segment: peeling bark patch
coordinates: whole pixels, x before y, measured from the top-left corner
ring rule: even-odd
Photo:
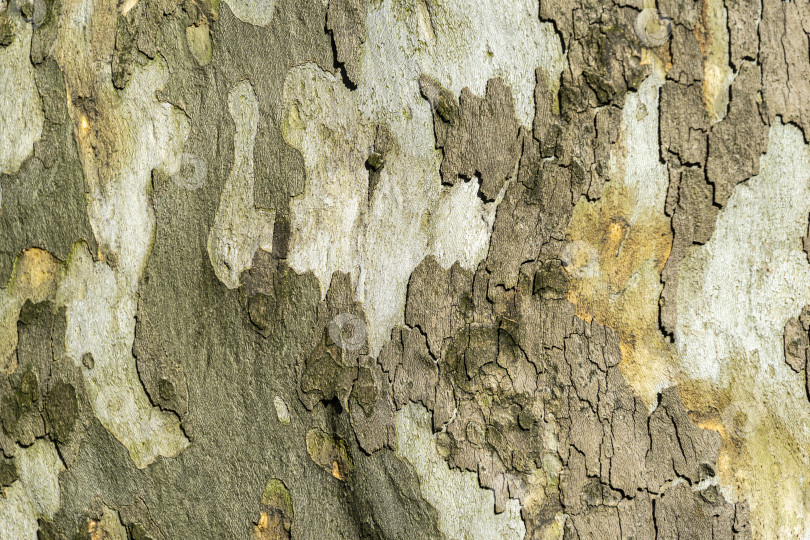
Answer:
[[[34,248],[23,251],[17,259],[14,272],[7,287],[0,290],[0,372],[13,372],[16,368],[16,359],[12,356],[17,346],[17,332],[16,323],[22,306],[28,300],[37,303],[53,297],[56,290],[57,279],[61,273],[60,262],[46,251]]]
[[[804,2],[783,2],[779,0],[762,0],[761,20],[758,26],[760,43],[758,57],[762,67],[762,85],[766,110],[764,114],[772,125],[778,116],[786,123],[794,123],[802,129],[805,141],[810,141],[810,57],[810,42],[808,38],[808,4]]]
[[[438,103],[435,118],[436,146],[444,151],[441,172],[444,183],[455,184],[459,178],[480,177],[480,196],[487,201],[493,201],[498,197],[505,182],[512,174],[520,155],[521,143],[519,136],[519,123],[514,117],[514,100],[511,92],[501,79],[493,79],[488,82],[486,95],[483,99],[475,96],[467,89],[463,90],[457,107],[454,99],[442,109],[443,102]],[[423,76],[420,80],[420,89],[433,105],[431,97],[443,93],[443,89],[432,87]]]
[[[55,440],[66,442],[72,430],[78,415],[78,408],[76,392],[73,386],[68,383],[60,382],[53,386],[46,398],[46,402],[45,409],[52,434]]]
[[[658,89],[660,82],[653,75],[642,84],[638,93],[628,94],[624,108],[620,140],[611,155],[611,181],[607,183],[601,199],[593,202],[581,200],[575,207],[566,236],[568,243],[563,251],[562,260],[570,280],[567,296],[577,307],[578,315],[612,327],[620,336],[623,354],[622,371],[636,391],[651,405],[661,389],[672,383],[671,371],[672,353],[658,329],[658,298],[661,290],[660,275],[668,256],[672,240],[669,221],[664,213],[664,201],[668,184],[665,166],[657,160],[656,135],[658,128]]]
[[[272,479],[268,482],[262,495],[260,509],[260,517],[258,523],[253,527],[251,540],[287,540],[291,537],[290,532],[292,521],[294,517],[292,499],[288,489],[282,481],[277,479]]]
[[[713,237],[705,246],[694,246],[680,269],[678,328],[675,335],[684,375],[717,383],[753,419],[750,428],[742,431],[742,451],[730,450],[722,469],[724,484],[737,487],[740,495],[750,497],[755,535],[784,537],[809,530],[807,488],[800,477],[781,485],[781,474],[758,474],[753,471],[807,466],[808,456],[794,445],[807,445],[805,425],[810,421],[810,409],[794,406],[797,401],[806,403],[804,380],[784,362],[784,330],[789,318],[797,316],[810,300],[810,266],[800,244],[810,206],[810,185],[806,179],[810,166],[810,152],[797,128],[779,123],[771,127],[767,153],[762,156],[761,174],[736,187],[725,208],[720,212]],[[780,504],[773,500],[779,483]],[[726,417],[724,424],[728,431],[734,428]]]
[[[809,155],[801,140],[808,2],[659,0],[671,38],[654,49],[632,27],[649,2],[398,0],[232,0],[219,12],[219,1],[60,0],[30,37],[30,58],[44,118],[41,137],[17,173],[1,175],[0,292],[0,488],[25,508],[13,512],[0,497],[0,527],[20,520],[29,536],[174,539],[195,537],[312,538],[706,538],[807,537],[810,493],[802,473],[810,464],[806,305],[808,258],[799,245],[807,230]],[[20,496],[26,455],[41,444],[66,470],[36,464],[45,479]],[[206,183],[177,174],[190,159],[212,172]],[[0,9],[0,55],[26,36],[9,34]],[[55,494],[54,511],[39,513],[31,504]],[[716,374],[695,373],[716,361]]]
[[[238,288],[241,274],[250,267],[257,249],[272,252],[275,212],[254,208],[254,163],[253,154],[259,119],[259,104],[252,87],[248,81],[241,81],[229,94],[229,109],[236,126],[234,141],[234,163],[220,198],[220,204],[208,240],[208,253],[217,276],[229,289]]]
[[[755,535],[777,530],[779,536],[805,529],[805,490],[799,481],[782,487],[788,511],[777,510],[771,492],[776,489],[768,475],[752,473],[759,466],[805,467],[806,454],[794,452],[808,412],[788,405],[805,393],[804,383],[781,361],[785,323],[806,304],[807,298],[796,290],[808,290],[809,268],[798,244],[806,229],[807,151],[793,126],[772,126],[769,153],[763,157],[759,176],[737,185],[713,224],[713,212],[700,169],[680,171],[679,205],[695,205],[689,220],[699,216],[708,222],[690,221],[689,242],[707,242],[685,249],[677,280],[675,347],[665,342],[657,327],[658,278],[667,259],[672,238],[663,205],[668,183],[653,147],[646,150],[654,159],[643,170],[644,156],[632,154],[644,145],[632,144],[632,132],[644,133],[643,120],[634,128],[626,123],[635,105],[627,99],[622,142],[630,169],[623,169],[621,160],[613,163],[622,180],[614,175],[599,201],[576,205],[568,233],[569,245],[562,258],[570,277],[569,296],[583,316],[591,316],[615,329],[622,340],[622,372],[647,403],[662,388],[678,380],[684,381],[684,399],[703,426],[723,433],[723,450],[719,463],[721,487],[733,499],[749,498],[752,503],[752,519]],[[653,121],[644,137],[654,142],[657,127]],[[639,100],[657,117],[654,96],[653,101]],[[691,380],[715,381],[711,391]],[[700,395],[729,396],[707,402]],[[647,227],[634,239],[634,228]],[[646,196],[636,196],[636,190],[646,190]],[[729,275],[740,276],[733,286]],[[770,444],[770,455],[762,446]]]
[[[347,85],[355,86],[358,79],[365,35],[365,0],[330,0],[328,8],[326,22],[326,29],[331,32],[336,56],[335,61],[344,72],[348,81]]]
[[[784,342],[785,360],[794,372],[800,373],[804,369],[807,362],[808,352],[810,349],[810,336],[808,333],[810,330],[810,306],[806,306],[802,311],[801,317],[795,317],[788,320],[785,326],[784,337]]]
[[[435,253],[446,268],[457,260],[470,269],[485,256],[496,204],[484,204],[471,198],[472,186],[458,184],[451,190],[442,189],[430,109],[419,94],[418,79],[423,74],[431,76],[457,96],[466,86],[474,95],[483,96],[489,79],[500,76],[513,92],[517,121],[530,126],[534,116],[535,68],[542,64],[548,76],[547,86],[554,88],[563,63],[560,43],[551,26],[537,20],[537,3],[528,0],[487,6],[453,2],[431,4],[429,14],[437,45],[429,45],[419,37],[424,33],[424,10],[410,8],[391,0],[366,6],[365,39],[355,89],[350,95],[337,80],[331,82],[335,90],[312,90],[313,85],[325,86],[323,76],[301,75],[308,68],[291,70],[285,85],[285,102],[288,112],[294,99],[300,101],[294,114],[317,118],[329,128],[319,130],[306,118],[296,129],[296,118],[288,113],[287,125],[294,129],[310,130],[304,139],[287,129],[285,139],[301,150],[307,164],[307,186],[304,197],[292,202],[290,265],[297,271],[314,270],[324,295],[333,271],[351,272],[357,285],[356,298],[364,303],[369,319],[369,335],[372,352],[376,355],[394,325],[402,322],[406,279],[418,263],[428,254]],[[387,125],[394,137],[396,149],[389,152],[373,186],[369,186],[365,164],[371,153],[374,124]],[[507,39],[488,40],[487,35],[500,35]],[[487,198],[498,193],[486,187]],[[357,110],[357,119],[345,116]]]
[[[150,320],[141,299],[138,304],[138,310],[136,317],[135,337],[132,349],[133,355],[136,359],[138,375],[151,402],[163,410],[172,411],[184,419],[188,413],[188,392],[186,378],[180,362],[175,359],[169,357],[164,348],[159,333]],[[95,361],[88,367],[83,358],[83,365],[90,370],[95,369]]]
[[[493,511],[494,502],[491,491],[480,489],[476,473],[451,470],[438,452],[436,436],[431,433],[429,412],[417,404],[409,403],[396,413],[396,424],[398,455],[408,460],[417,470],[423,495],[439,511],[439,528],[449,538],[490,539],[522,539],[527,530],[520,516],[520,504],[514,499],[507,502],[505,511],[497,516]]]
[[[485,256],[494,215],[495,203],[483,203],[477,196],[478,186],[470,181],[443,188],[438,177],[438,156],[432,149],[420,157],[404,147],[401,140],[388,152],[375,189],[369,194],[369,175],[366,164],[376,137],[376,130],[366,115],[358,112],[357,91],[349,92],[336,77],[310,64],[290,71],[285,84],[286,113],[283,130],[286,140],[303,153],[307,174],[307,186],[303,195],[291,201],[289,265],[298,272],[313,271],[318,278],[324,296],[335,271],[351,273],[355,286],[355,298],[364,303],[368,319],[368,334],[372,352],[378,352],[393,326],[402,320],[408,276],[425,256],[432,253],[447,267],[458,260],[465,268],[471,268]]]
[[[9,174],[15,173],[21,165],[32,153],[34,144],[40,137],[43,128],[44,118],[41,101],[34,81],[34,70],[30,58],[32,31],[29,25],[24,25],[13,19],[7,23],[14,29],[15,38],[10,45],[0,48],[0,94],[3,98],[3,112],[0,116],[0,173]],[[2,194],[0,190],[0,213],[2,210]]]
[[[352,458],[349,452],[345,441],[338,436],[333,434],[326,433],[319,429],[315,428],[308,431],[306,435],[306,445],[308,453],[313,462],[331,474],[337,479],[342,481],[346,481],[346,476],[354,467]]]
[[[276,6],[277,0],[224,0],[233,13],[239,20],[258,26],[266,26],[270,24],[273,18]]]
[[[656,519],[671,521],[683,537],[713,527],[713,515],[723,516],[715,525],[730,535],[735,508],[722,497],[705,494],[712,502],[703,502],[703,490],[713,482],[715,464],[721,436],[698,428],[691,422],[675,387],[653,395],[653,409],[634,393],[620,372],[620,338],[612,329],[576,316],[576,307],[553,291],[533,286],[557,264],[576,269],[566,250],[574,243],[548,243],[537,261],[523,264],[515,288],[496,287],[485,269],[480,266],[471,280],[456,268],[444,270],[427,260],[412,274],[406,311],[408,323],[419,327],[402,330],[383,350],[378,361],[393,383],[395,405],[403,409],[415,401],[432,410],[437,451],[454,470],[477,471],[480,485],[494,489],[496,512],[505,511],[512,497],[520,498],[525,526],[532,535],[563,533],[571,537],[618,537],[627,530],[640,537],[655,537]],[[700,523],[685,525],[679,505],[654,518],[654,504],[682,481],[691,485],[685,503],[699,511]],[[657,215],[649,206],[656,201],[663,207],[664,174],[657,195],[637,200],[640,216]],[[654,100],[656,83],[645,88]],[[435,354],[436,366],[421,359]],[[656,294],[649,294],[646,301],[654,307]],[[601,200],[609,199],[610,182]],[[614,208],[605,203],[605,212],[612,213]],[[435,395],[424,389],[436,386]],[[530,204],[524,198],[516,204]]]
[[[152,406],[139,380],[132,352],[137,305],[136,292],[149,255],[154,232],[154,217],[148,194],[152,170],[161,168],[170,174],[178,171],[180,151],[190,129],[187,117],[172,105],[158,100],[157,92],[165,87],[169,74],[165,60],[158,58],[134,69],[128,85],[120,94],[116,93],[109,70],[96,70],[95,55],[113,52],[114,40],[106,21],[117,16],[113,5],[89,0],[76,0],[64,4],[64,18],[87,21],[93,32],[83,32],[74,26],[60,26],[54,53],[64,71],[68,89],[68,108],[74,121],[75,133],[88,191],[88,215],[99,246],[101,261],[95,262],[83,244],[77,244],[71,253],[65,278],[59,284],[57,302],[67,307],[66,348],[78,367],[85,352],[91,352],[95,367],[83,371],[95,414],[106,428],[126,447],[137,466],[143,468],[161,456],[175,456],[188,445],[176,416]]]
[[[714,186],[714,201],[720,205],[725,205],[732,193],[734,186],[758,174],[760,169],[760,156],[766,151],[767,137],[767,130],[760,114],[760,103],[762,99],[760,89],[761,71],[759,66],[746,62],[741,67],[731,87],[735,97],[729,106],[729,112],[724,120],[713,127],[708,140],[708,154],[705,173]],[[697,215],[701,212],[692,211],[691,214]]]
[[[19,477],[6,491],[6,497],[0,500],[0,531],[4,538],[31,540],[37,538],[38,518],[51,519],[60,508],[60,493],[58,477],[64,466],[53,444],[44,440],[38,440],[31,446],[20,451],[15,460]]]

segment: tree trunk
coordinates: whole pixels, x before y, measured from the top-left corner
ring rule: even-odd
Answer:
[[[810,69],[808,0],[634,0],[606,2],[583,0],[261,0],[0,0],[0,362],[0,539],[590,539],[778,539],[810,536],[810,408],[807,379],[810,344]]]

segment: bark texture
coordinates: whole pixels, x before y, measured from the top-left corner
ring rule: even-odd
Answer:
[[[810,533],[810,228],[810,4],[809,0],[612,0],[180,0],[0,0],[0,539],[167,540],[189,538],[312,539],[800,539]]]

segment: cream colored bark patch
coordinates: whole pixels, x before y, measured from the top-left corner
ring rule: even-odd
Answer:
[[[435,437],[432,433],[430,414],[424,407],[410,402],[396,413],[397,455],[408,460],[416,469],[422,494],[439,512],[439,528],[448,538],[471,540],[493,540],[522,539],[526,531],[520,515],[520,503],[515,499],[508,500],[504,513],[496,515],[494,511],[494,496],[491,490],[480,488],[477,473],[451,470],[437,450]]]
[[[361,77],[356,90],[365,96],[363,110],[375,111],[375,116],[384,116],[398,136],[421,129],[424,122],[430,124],[429,107],[420,96],[417,81],[420,74],[430,75],[456,95],[468,86],[475,95],[484,96],[488,79],[501,76],[512,90],[515,101],[517,119],[530,128],[535,114],[534,92],[536,84],[535,69],[543,65],[550,79],[546,82],[555,95],[564,61],[561,44],[551,24],[539,21],[539,3],[535,0],[490,0],[483,2],[470,2],[463,0],[448,0],[428,3],[427,8],[395,0],[368,5],[366,21],[367,36],[361,62]],[[430,133],[412,133],[417,145],[428,141]]]
[[[680,268],[676,341],[685,375],[694,380],[688,402],[721,412],[712,426],[725,436],[719,467],[722,485],[730,496],[750,501],[755,538],[794,538],[810,536],[810,478],[800,472],[810,468],[810,410],[804,384],[804,373],[794,373],[785,362],[783,343],[784,324],[810,302],[810,265],[800,245],[810,211],[810,150],[798,128],[778,122],[771,126],[767,153],[762,156],[760,175],[736,186],[728,202],[719,215],[714,234],[706,245],[693,247]]]
[[[810,213],[810,151],[803,141],[801,133],[792,126],[778,123],[771,127],[767,154],[763,155],[760,175],[738,185],[718,219],[713,236],[705,246],[694,247],[683,263],[679,276],[678,300],[680,304],[676,339],[685,370],[692,378],[722,379],[729,360],[739,355],[759,354],[759,366],[764,375],[772,368],[780,371],[785,368],[782,339],[786,321],[800,312],[810,301],[810,266],[801,247],[801,239],[807,230],[807,220]]]
[[[502,76],[515,95],[517,118],[530,127],[534,116],[535,69],[542,64],[549,74],[549,86],[556,88],[563,60],[560,42],[551,25],[539,22],[537,1],[523,0],[517,3],[499,0],[482,4],[452,1],[410,7],[400,2],[389,0],[367,6],[366,29],[357,88],[350,93],[338,79],[311,65],[292,69],[285,82],[283,132],[286,140],[304,155],[307,182],[304,194],[292,200],[289,262],[297,272],[314,271],[325,294],[334,271],[352,273],[356,298],[365,304],[371,353],[377,355],[394,325],[402,323],[407,282],[412,271],[425,256],[433,254],[445,268],[457,261],[472,270],[486,255],[497,202],[485,204],[476,197],[477,184],[457,184],[452,188],[442,187],[439,171],[442,156],[435,148],[431,105],[421,97],[418,84],[419,75],[428,74],[458,95],[464,87],[484,96],[488,79]],[[378,185],[370,195],[365,161],[372,150],[376,123],[390,127],[397,145],[386,157]]]
[[[20,166],[32,153],[34,143],[40,138],[44,119],[41,102],[35,83],[33,67],[30,60],[31,39],[32,33],[30,26],[13,22],[16,36],[11,44],[6,47],[0,47],[0,173],[11,174],[16,173]]]
[[[64,467],[53,444],[40,438],[30,447],[20,449],[15,458],[19,478],[7,490],[5,498],[0,497],[0,539],[34,540],[38,538],[38,518],[52,519],[60,506],[60,493],[58,476]]]
[[[207,247],[210,259],[218,278],[230,289],[240,286],[240,274],[251,267],[253,256],[258,248],[271,252],[275,215],[273,211],[263,210],[254,208],[254,159],[253,154],[259,119],[259,104],[252,87],[248,81],[242,81],[229,93],[229,109],[236,125],[234,144],[234,164],[220,198],[220,202],[213,226],[209,234]]]
[[[272,20],[276,4],[276,0],[224,0],[235,16],[242,21],[258,26],[267,26]]]
[[[289,425],[291,422],[291,415],[288,407],[286,403],[279,395],[274,398],[274,405],[277,415],[279,422],[283,425]]]
[[[96,163],[89,149],[80,140],[85,171],[111,166],[104,174],[110,179],[103,191],[98,184],[90,184],[89,216],[97,239],[107,258],[114,256],[114,264],[94,263],[84,247],[76,247],[71,254],[66,279],[60,283],[57,300],[67,306],[67,353],[79,364],[83,355],[90,351],[96,361],[93,369],[83,370],[95,414],[106,428],[127,447],[135,464],[142,469],[160,456],[175,456],[188,445],[177,417],[151,405],[139,380],[131,350],[134,339],[137,286],[147,262],[154,231],[154,218],[147,192],[152,170],[160,166],[177,169],[177,160],[190,127],[184,114],[169,104],[158,102],[155,96],[168,77],[168,70],[163,60],[159,59],[136,70],[117,107],[106,114],[116,122],[111,128],[120,131],[128,149],[121,163],[107,164]]]
[[[132,350],[134,335],[138,284],[146,266],[154,233],[155,220],[148,193],[152,170],[162,166],[170,176],[179,169],[182,146],[190,130],[189,120],[178,108],[158,100],[156,96],[169,78],[167,63],[159,57],[145,65],[136,67],[126,88],[119,92],[113,87],[109,69],[100,68],[115,44],[115,25],[112,21],[118,16],[115,3],[103,0],[67,0],[63,3],[58,36],[52,51],[64,71],[68,90],[68,107],[75,125],[75,133],[88,192],[88,216],[99,246],[99,262],[94,261],[83,245],[74,246],[67,267],[65,278],[60,281],[56,295],[56,302],[66,306],[66,352],[83,371],[94,412],[100,421],[128,450],[136,466],[143,469],[159,456],[174,457],[188,445],[176,416],[151,405],[138,376]],[[85,111],[71,100],[75,93],[94,96],[96,105],[92,111]],[[81,359],[89,351],[95,360],[92,370],[82,367]]]
[[[734,77],[733,73],[729,64],[729,36],[727,18],[727,10],[722,0],[702,0],[700,20],[695,31],[703,53],[704,61],[703,100],[712,123],[716,123],[725,117],[727,110],[729,98],[729,88]]]
[[[95,360],[92,369],[82,368],[94,413],[105,427],[127,448],[137,467],[144,468],[160,456],[173,457],[189,445],[180,427],[177,416],[151,405],[139,378],[132,352],[135,331],[137,302],[134,292],[127,287],[126,278],[103,263],[94,263],[83,245],[78,245],[71,254],[67,275],[60,285],[56,300],[67,306],[67,323],[66,344],[68,353],[80,367],[83,354],[90,352]]]
[[[304,157],[307,180],[305,193],[291,202],[291,248],[288,257],[291,267],[300,272],[313,271],[318,278],[325,296],[334,271],[350,272],[356,286],[355,297],[365,304],[369,338],[373,354],[379,351],[393,326],[402,322],[407,283],[412,271],[426,255],[435,254],[439,262],[449,267],[457,260],[466,268],[473,268],[486,255],[496,204],[482,202],[477,196],[477,182],[459,183],[451,188],[443,187],[438,176],[439,156],[433,148],[418,156],[405,149],[403,143],[389,153],[375,190],[369,195],[369,181],[365,163],[373,144],[375,127],[358,109],[357,98],[336,77],[311,64],[291,70],[285,84],[285,104],[288,111],[283,124],[283,133],[289,143],[300,150]]]

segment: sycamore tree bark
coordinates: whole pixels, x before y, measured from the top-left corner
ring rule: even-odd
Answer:
[[[810,537],[810,409],[807,380],[810,321],[810,2],[804,0],[413,0],[0,0],[0,538],[5,539],[637,539],[802,539]]]

